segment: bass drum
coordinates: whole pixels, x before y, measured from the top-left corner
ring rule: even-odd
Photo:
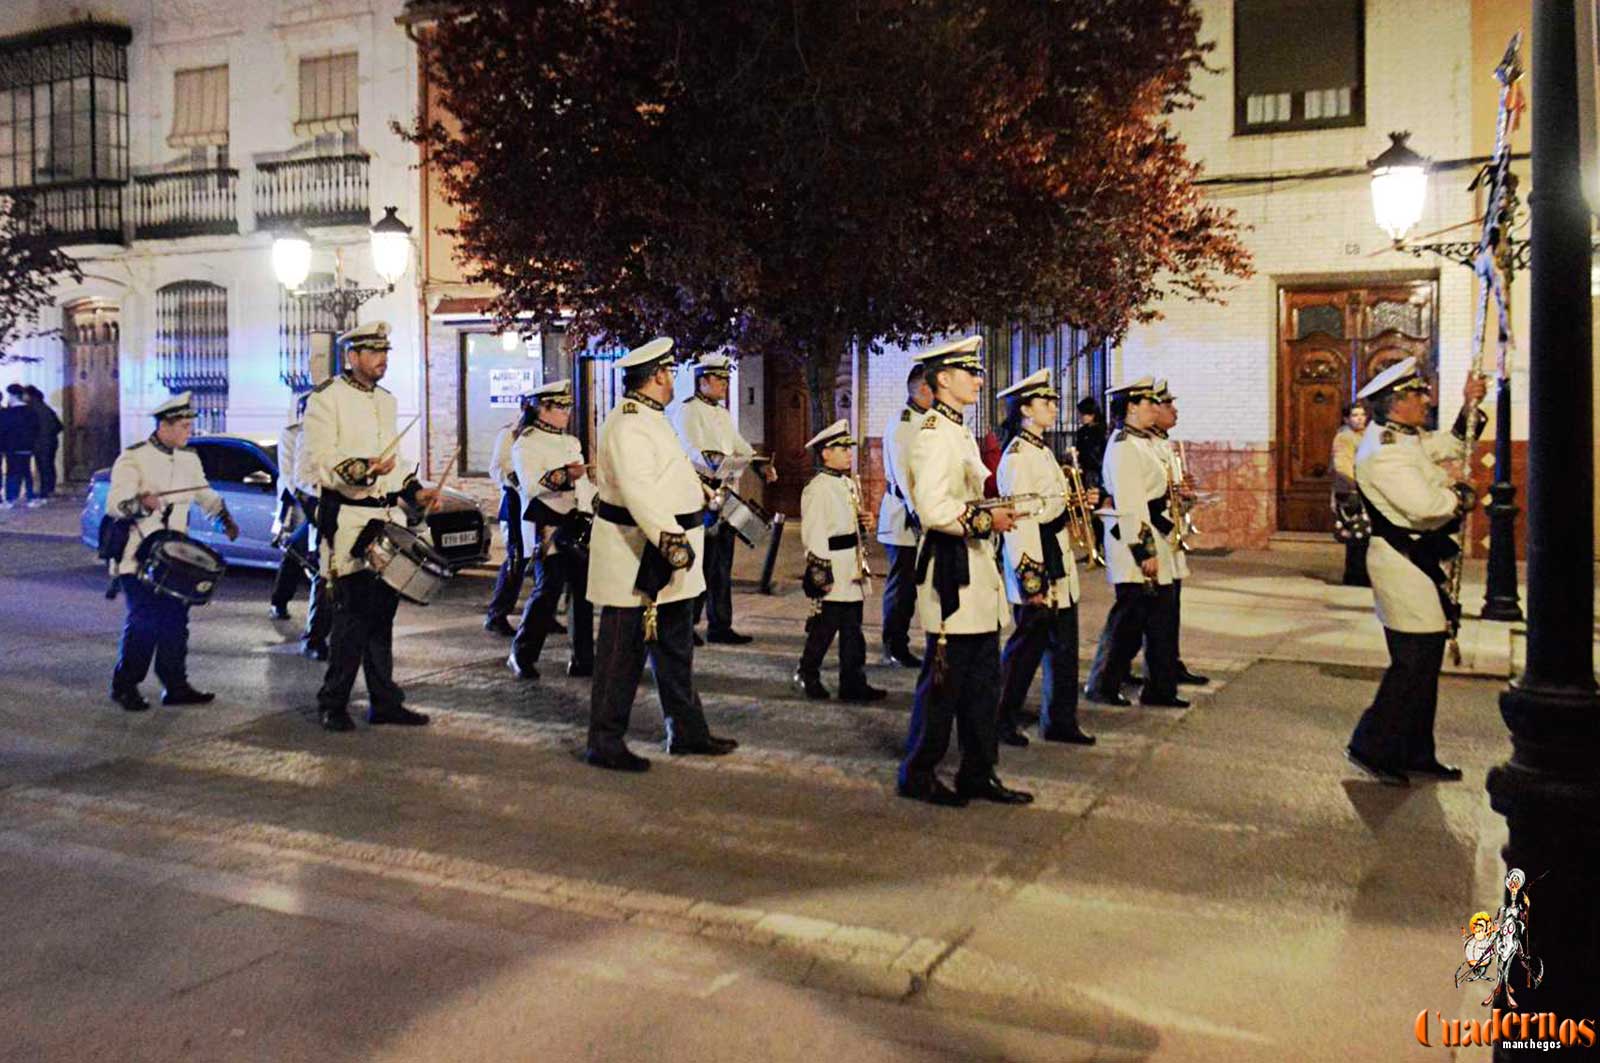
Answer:
[[[157,532],[144,540],[136,553],[137,579],[157,594],[173,598],[192,606],[206,604],[212,597],[226,569],[226,564],[219,553],[199,542],[175,532]]]
[[[429,604],[452,574],[445,558],[419,537],[400,524],[385,522],[372,536],[363,555],[370,569],[402,598],[419,605]]]

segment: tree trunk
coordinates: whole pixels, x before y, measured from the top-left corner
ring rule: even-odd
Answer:
[[[838,393],[840,389],[841,366],[848,355],[849,347],[846,337],[837,334],[823,337],[808,345],[805,366],[805,375],[810,404],[811,422],[806,433],[807,439],[838,419]]]

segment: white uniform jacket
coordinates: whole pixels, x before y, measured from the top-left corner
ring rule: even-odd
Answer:
[[[754,449],[739,433],[728,408],[720,403],[710,402],[696,395],[675,404],[671,411],[671,421],[695,469],[707,478],[722,480],[719,468],[724,458],[736,456],[748,458],[754,455]]]
[[[587,475],[570,479],[566,466],[583,462],[581,442],[574,436],[537,422],[517,435],[512,447],[512,468],[520,485],[519,497],[524,499],[521,510],[523,543],[533,557],[538,525],[551,529],[565,516],[579,506],[578,486],[588,480]]]
[[[919,558],[918,609],[922,628],[929,633],[973,634],[998,632],[1005,624],[1009,613],[987,512],[977,510],[973,504],[982,501],[984,484],[990,472],[982,462],[975,438],[962,422],[960,412],[938,402],[921,418],[912,441],[905,471],[909,483],[912,507],[922,521],[924,536]],[[938,591],[939,565],[936,558],[920,556],[931,551],[932,532],[963,538],[969,579],[959,592],[959,606],[949,617],[944,616]]]
[[[881,439],[885,487],[878,511],[877,538],[880,543],[897,546],[915,546],[919,537],[908,503],[909,491],[905,485],[904,468],[914,435],[924,416],[924,412],[908,402],[895,418],[890,421],[884,431]]]
[[[1163,585],[1172,583],[1174,576],[1173,552],[1166,532],[1155,526],[1150,503],[1164,501],[1168,488],[1167,467],[1148,432],[1124,427],[1114,433],[1107,446],[1102,468],[1102,490],[1111,496],[1111,507],[1104,523],[1104,552],[1108,581],[1113,584],[1145,582],[1138,559],[1153,556],[1159,560],[1158,582]]]
[[[136,554],[144,538],[164,528],[184,535],[188,529],[191,502],[198,503],[207,516],[219,522],[226,511],[224,500],[208,485],[199,456],[190,448],[170,449],[153,436],[131,446],[119,454],[112,467],[106,501],[106,514],[114,519],[132,519],[134,523],[116,569],[118,575],[137,572]],[[159,494],[181,488],[191,488],[160,498],[158,509],[146,510],[137,497],[142,494]]]
[[[331,377],[313,390],[305,410],[303,444],[309,480],[319,486],[324,507],[336,496],[342,500],[337,513],[337,527],[331,543],[323,536],[323,571],[336,578],[367,568],[366,561],[350,554],[356,540],[369,521],[376,520],[405,524],[408,516],[393,500],[416,479],[402,463],[382,477],[370,473],[367,467],[396,437],[397,402],[392,394],[380,386],[363,387],[347,375]],[[326,520],[319,512],[319,523]]]
[[[1019,519],[1013,529],[1002,536],[1007,599],[1014,605],[1024,604],[1030,595],[1043,593],[1048,603],[1062,609],[1079,601],[1080,589],[1073,545],[1067,526],[1065,500],[1068,482],[1052,451],[1039,436],[1024,430],[1008,445],[997,468],[997,488],[1001,495],[1040,494],[1046,499],[1040,512]],[[1051,579],[1049,568],[1056,567],[1062,574]]]
[[[662,405],[632,392],[609,414],[601,428],[595,458],[596,515],[591,535],[588,598],[597,606],[644,607],[649,599],[636,588],[647,543],[661,550],[664,536],[680,536],[694,551],[689,566],[672,570],[670,580],[656,593],[654,601],[663,604],[696,597],[704,591],[704,490]]]
[[[502,427],[495,437],[488,466],[488,475],[497,488],[503,489],[508,488],[516,490],[520,484],[513,468],[513,447],[521,426],[519,421],[509,423]]]
[[[858,602],[863,601],[862,540],[862,520],[856,486],[848,474],[822,468],[803,490],[801,500],[802,520],[801,524],[802,540],[807,553],[807,584],[813,587],[831,586],[822,597],[825,601]]]
[[[1176,481],[1181,479],[1178,475],[1179,463],[1176,443],[1160,432],[1153,432],[1149,442],[1173,476]],[[1172,550],[1172,556],[1175,580],[1182,580],[1188,578],[1190,570],[1186,550]]]
[[[280,498],[285,493],[292,495],[301,489],[296,478],[298,463],[297,456],[303,441],[303,426],[301,422],[296,422],[286,426],[279,438],[277,452],[278,475],[277,480],[277,493]]]
[[[1439,463],[1458,454],[1462,439],[1453,433],[1425,431],[1404,426],[1374,423],[1366,429],[1356,456],[1356,481],[1363,498],[1390,522],[1411,534],[1437,530],[1467,511],[1473,503],[1473,492],[1453,489],[1453,481]],[[1447,630],[1447,622],[1434,581],[1375,531],[1368,550],[1368,570],[1374,592],[1378,619],[1385,628],[1404,633],[1433,633]]]

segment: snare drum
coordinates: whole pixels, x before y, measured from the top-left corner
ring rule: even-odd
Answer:
[[[176,599],[192,606],[206,604],[213,595],[227,566],[219,553],[199,542],[175,532],[158,532],[144,540],[135,556],[138,563],[137,578],[155,593]]]
[[[731,489],[727,489],[719,513],[721,519],[746,545],[757,548],[764,548],[772,536],[771,517],[759,504],[743,498]]]
[[[400,524],[386,522],[371,538],[363,555],[370,569],[402,598],[419,605],[428,605],[452,574],[445,558],[419,537]]]

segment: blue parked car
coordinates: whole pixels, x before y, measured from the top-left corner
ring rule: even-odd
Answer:
[[[196,503],[192,505],[187,534],[219,552],[230,566],[276,569],[284,551],[271,544],[272,526],[277,507],[275,488],[277,477],[276,445],[234,436],[218,435],[192,438],[189,445],[199,455],[208,482],[223,497],[240,530],[239,538],[232,542],[206,518]],[[488,529],[482,512],[468,495],[445,488],[438,509],[426,518],[431,542],[454,570],[486,562],[489,551]],[[80,520],[80,538],[85,545],[96,549],[110,478],[109,468],[94,473]]]

